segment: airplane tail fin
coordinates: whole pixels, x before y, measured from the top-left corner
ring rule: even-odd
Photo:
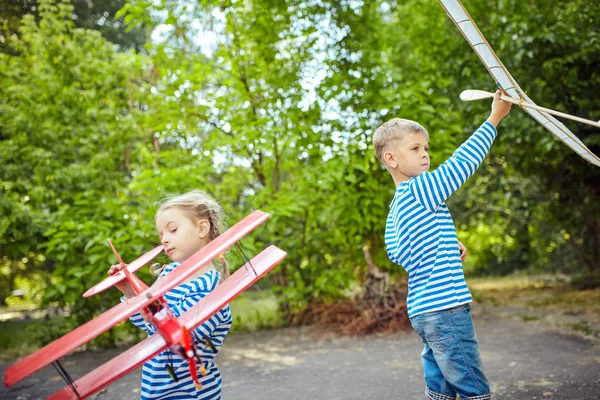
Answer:
[[[119,263],[125,267],[119,272],[106,278],[91,288],[83,294],[83,297],[90,297],[103,291],[113,286],[117,283],[125,279],[129,280],[136,291],[136,286],[145,287],[144,283],[136,277],[133,274],[138,270],[158,256],[164,249],[162,245],[155,248],[128,264],[125,264],[118,253],[110,240],[108,240],[110,246]]]
[[[127,265],[122,261],[122,260],[120,256],[109,238],[107,240],[115,256],[120,264],[124,267]]]

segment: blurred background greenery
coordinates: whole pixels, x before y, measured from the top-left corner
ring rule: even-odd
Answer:
[[[54,324],[42,324],[52,337],[90,319],[119,300],[115,289],[84,302],[81,292],[104,277],[114,260],[105,239],[111,238],[125,260],[132,260],[158,243],[153,224],[156,204],[164,195],[200,188],[217,197],[227,212],[227,223],[232,224],[256,208],[271,213],[270,221],[243,243],[250,254],[273,242],[289,253],[284,263],[267,276],[247,298],[263,307],[238,307],[246,322],[237,329],[253,329],[287,323],[293,313],[310,304],[333,302],[353,294],[363,284],[367,268],[363,247],[367,245],[378,269],[400,278],[403,269],[388,262],[382,240],[386,215],[394,190],[393,181],[377,162],[370,143],[374,129],[385,120],[399,116],[419,121],[430,131],[433,167],[440,163],[488,117],[489,103],[462,103],[457,96],[466,87],[494,91],[494,82],[437,1],[323,0],[71,0],[0,0],[0,306],[53,308],[69,316]],[[449,202],[460,238],[470,251],[464,268],[469,276],[558,273],[568,277],[568,288],[592,288],[600,286],[600,169],[588,164],[517,108],[502,124],[496,143],[480,170]],[[464,0],[465,5],[501,59],[532,99],[544,106],[596,120],[600,119],[600,6],[593,0],[550,2],[543,0]],[[596,154],[600,154],[600,131],[585,125],[567,124]],[[119,333],[110,332],[105,343],[117,344]]]

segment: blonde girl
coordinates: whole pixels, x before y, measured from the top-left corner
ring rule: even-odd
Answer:
[[[221,375],[213,360],[231,327],[232,318],[229,304],[192,332],[193,337],[207,373],[204,377],[198,372],[201,388],[196,387],[189,372],[187,362],[169,348],[144,364],[142,372],[141,393],[141,400],[168,399],[221,399]],[[161,202],[155,217],[157,231],[166,253],[173,263],[163,266],[155,265],[150,269],[158,276],[157,280],[167,275],[182,263],[220,235],[223,230],[223,210],[217,202],[199,189],[165,199]],[[164,296],[174,316],[179,317],[217,287],[220,281],[229,275],[228,265],[223,257],[219,272],[212,263],[205,266],[184,283],[174,288]],[[155,327],[144,320],[142,314],[138,313],[130,317],[131,322],[151,335],[156,333]],[[136,295],[128,282],[121,282],[117,287],[124,295],[122,300]],[[122,267],[114,264],[109,271],[110,276],[119,271]]]

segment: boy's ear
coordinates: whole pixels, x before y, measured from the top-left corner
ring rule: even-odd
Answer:
[[[386,151],[383,155],[383,161],[386,166],[392,168],[396,168],[398,164],[397,161],[394,156],[390,151]]]
[[[197,221],[196,226],[198,230],[199,234],[199,237],[202,238],[206,237],[209,233],[210,229],[210,222],[206,219],[202,219]]]

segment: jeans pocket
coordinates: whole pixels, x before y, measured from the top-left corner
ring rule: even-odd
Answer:
[[[429,316],[421,320],[422,337],[425,341],[434,351],[443,352],[454,342],[454,337],[453,332],[447,317],[446,312],[440,312],[433,316]]]
[[[465,313],[470,313],[470,304],[468,303],[466,303],[448,310],[449,312],[453,314],[462,313],[467,312]]]

